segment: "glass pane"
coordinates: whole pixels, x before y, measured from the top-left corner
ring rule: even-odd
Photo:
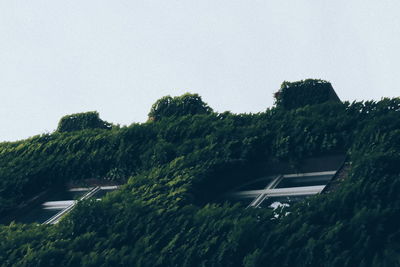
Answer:
[[[272,197],[268,197],[264,199],[264,201],[257,207],[265,207],[276,208],[283,205],[287,206],[303,200],[308,197],[310,197],[310,195],[304,195],[302,196],[292,196]]]
[[[334,175],[318,175],[316,176],[309,176],[293,177],[283,178],[281,181],[275,188],[284,188],[297,187],[312,186],[325,185],[330,181],[333,176]]]
[[[267,179],[263,179],[257,180],[251,183],[249,183],[240,187],[238,190],[238,191],[255,190],[259,190],[263,189],[269,185],[273,179],[269,178],[265,178]]]

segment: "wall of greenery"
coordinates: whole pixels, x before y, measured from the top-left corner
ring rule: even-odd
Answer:
[[[197,112],[178,110],[145,123],[109,129],[85,129],[80,131],[62,132],[36,136],[23,141],[0,143],[0,210],[5,213],[23,201],[49,187],[69,181],[95,177],[119,180],[126,183],[121,189],[108,195],[101,201],[83,201],[56,226],[48,226],[15,224],[0,226],[0,265],[6,266],[299,266],[400,266],[400,230],[397,223],[400,216],[400,115],[400,98],[386,99],[379,101],[341,103],[329,102],[287,110],[275,107],[256,114],[216,113],[209,109]],[[216,202],[219,195],[240,183],[267,171],[260,166],[284,160],[295,163],[304,157],[338,153],[348,153],[351,163],[350,174],[336,192],[313,197],[301,203],[274,211],[267,209],[245,209],[239,204]],[[184,109],[188,106],[176,105],[176,109]],[[198,106],[206,105],[198,98]]]

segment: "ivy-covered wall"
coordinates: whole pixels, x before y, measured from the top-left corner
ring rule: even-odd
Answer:
[[[330,101],[317,105],[307,105],[297,109],[272,108],[258,114],[240,114],[208,112],[193,113],[189,112],[168,113],[160,119],[130,126],[45,134],[21,141],[0,143],[0,212],[13,208],[29,196],[60,181],[93,177],[106,177],[113,173],[121,174],[126,184],[100,201],[94,200],[80,202],[75,209],[55,226],[14,224],[0,226],[0,266],[239,266],[316,266],[339,267],[400,266],[400,230],[398,226],[400,211],[400,98],[385,98],[379,101],[340,103]],[[214,196],[259,172],[259,167],[282,160],[297,162],[305,156],[317,156],[338,152],[348,153],[351,164],[349,175],[335,192],[311,197],[298,204],[273,211],[268,209],[246,209],[238,204],[212,202]],[[171,98],[172,102],[180,102],[179,98]]]

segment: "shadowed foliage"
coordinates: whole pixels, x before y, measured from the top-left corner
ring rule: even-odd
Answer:
[[[329,101],[340,102],[340,100],[333,89],[332,85],[327,81],[312,79],[307,79],[303,81],[293,82],[283,82],[279,91],[275,93],[275,102],[277,106],[287,109],[293,109],[302,107],[306,105],[311,105],[323,103]]]

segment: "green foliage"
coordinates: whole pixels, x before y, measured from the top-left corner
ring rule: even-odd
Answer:
[[[62,117],[58,125],[57,130],[59,132],[67,132],[78,131],[88,129],[111,129],[112,125],[111,124],[100,119],[98,112],[92,111],[93,112],[78,113],[69,115]]]
[[[399,266],[400,232],[398,226],[400,207],[400,99],[396,98],[376,101],[345,103],[327,102],[288,110],[275,107],[259,114],[242,114],[203,112],[160,112],[154,121],[110,130],[98,129],[41,135],[23,141],[0,144],[0,211],[11,209],[30,197],[51,186],[74,180],[97,177],[127,182],[121,189],[108,195],[100,201],[90,200],[78,203],[77,207],[57,225],[49,226],[12,224],[0,227],[0,265],[7,266],[267,266]],[[218,197],[229,189],[258,176],[268,174],[270,167],[283,160],[295,163],[304,157],[338,153],[348,153],[352,164],[349,176],[336,191],[326,195],[315,196],[291,207],[273,211],[266,209],[246,209],[238,204],[221,203]]]
[[[153,105],[149,114],[149,120],[158,120],[165,117],[178,116],[190,115],[211,113],[212,109],[208,105],[202,101],[201,97],[197,94],[186,93],[184,95],[176,97],[166,96],[156,101]]]
[[[295,82],[289,82],[287,81],[283,82],[279,91],[275,93],[275,103],[277,107],[281,107],[285,109],[294,109],[302,107],[306,105],[311,105],[323,103],[329,101],[333,101],[340,102],[340,101],[333,89],[332,85],[328,82],[323,80],[309,79]]]

